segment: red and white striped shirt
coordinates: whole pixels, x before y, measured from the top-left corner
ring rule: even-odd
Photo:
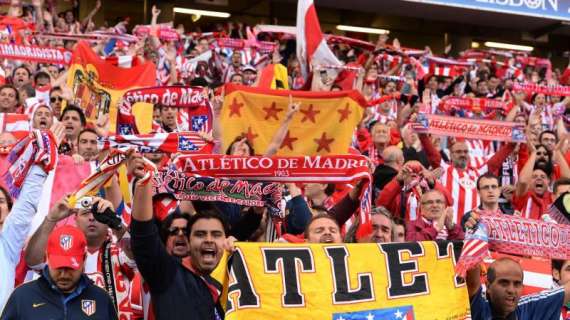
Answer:
[[[527,193],[520,197],[515,195],[513,197],[512,202],[515,209],[521,212],[521,216],[528,219],[540,219],[542,215],[546,212],[553,201],[553,195],[548,190],[541,196],[539,196],[532,191],[528,191]]]
[[[445,170],[440,178],[441,183],[450,194],[453,201],[454,217],[453,222],[456,223],[460,222],[465,212],[467,212],[478,206],[480,201],[476,186],[477,178],[488,171],[488,166],[485,164],[478,168],[474,168],[469,166],[465,169],[459,169],[443,161],[441,163],[441,168]]]

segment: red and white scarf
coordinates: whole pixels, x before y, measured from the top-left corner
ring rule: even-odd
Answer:
[[[417,122],[413,124],[413,128],[418,132],[428,133],[436,135],[456,137],[471,139],[492,140],[498,141],[521,142],[525,141],[524,129],[519,123],[488,120],[483,120],[471,119],[430,114],[419,114]]]
[[[190,172],[195,175],[217,178],[226,178],[253,181],[278,182],[285,183],[291,182],[300,183],[346,183],[355,182],[361,179],[365,179],[367,187],[363,189],[359,196],[361,200],[361,225],[370,222],[371,198],[370,185],[371,177],[368,166],[369,160],[361,155],[335,155],[313,156],[276,156],[272,157],[258,156],[245,157],[241,156],[215,155],[183,155],[174,160],[174,165],[179,171]]]
[[[189,153],[206,154],[211,153],[214,144],[205,140],[196,132],[176,132],[174,133],[161,133],[151,134],[129,135],[117,135],[98,138],[98,146],[99,150],[120,149],[125,151],[132,148],[136,148],[139,153],[152,153],[156,152],[167,153]]]
[[[41,166],[45,172],[51,171],[55,166],[58,159],[57,144],[53,135],[50,131],[38,130],[33,130],[27,136],[14,145],[8,156],[9,167],[4,174],[4,178],[11,194],[13,198],[18,196],[25,179],[32,165],[36,164]]]
[[[113,176],[118,168],[128,159],[125,152],[114,149],[112,149],[105,159],[101,162],[94,172],[88,177],[82,181],[78,189],[70,196],[69,203],[72,208],[75,205],[76,201],[87,195],[97,192],[100,188],[107,184]],[[149,181],[152,176],[152,173],[156,171],[155,165],[144,157],[145,163],[145,168],[146,174],[141,180],[145,183]]]
[[[440,101],[439,105],[439,109],[444,112],[448,113],[454,109],[458,110],[462,110],[470,112],[483,112],[488,113],[497,110],[505,110],[509,107],[506,102],[495,100],[483,98],[470,98],[446,97]]]
[[[68,50],[56,48],[35,46],[18,44],[4,43],[0,43],[0,58],[11,60],[34,61],[44,63],[48,63],[62,65],[68,65],[70,62],[72,53]]]
[[[541,93],[546,95],[557,96],[570,96],[570,86],[566,86],[558,85],[549,86],[539,85],[531,83],[519,84],[521,83],[515,83],[513,86],[513,91],[520,92],[524,92],[530,95],[537,93]]]
[[[204,88],[198,87],[169,86],[163,87],[151,87],[135,89],[125,92],[121,100],[117,117],[117,125],[116,132],[124,135],[129,134],[138,134],[135,118],[132,112],[134,104],[141,102],[181,108],[196,108],[202,106],[209,106],[209,101]]]

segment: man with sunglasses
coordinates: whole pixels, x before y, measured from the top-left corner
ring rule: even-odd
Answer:
[[[77,227],[84,233],[87,243],[87,252],[85,262],[84,272],[97,286],[106,290],[111,297],[118,312],[120,319],[131,319],[132,312],[129,299],[130,282],[134,277],[136,265],[131,258],[131,253],[117,243],[113,243],[109,236],[109,227],[95,219],[92,207],[97,206],[97,214],[113,214],[108,211],[114,212],[114,208],[110,201],[96,197],[92,197],[90,202],[85,198],[79,199],[78,203],[83,204],[82,208],[70,208],[67,198],[63,198],[54,205],[40,226],[30,240],[25,252],[25,262],[34,270],[42,270],[45,264],[45,255],[48,239],[57,224],[74,214]],[[104,270],[113,270],[110,274]],[[124,228],[118,232],[122,235]]]
[[[63,92],[61,88],[62,87],[57,86],[53,87],[50,91],[50,106],[52,109],[54,116],[59,119],[61,115],[62,109],[62,104],[65,99],[62,97]]]

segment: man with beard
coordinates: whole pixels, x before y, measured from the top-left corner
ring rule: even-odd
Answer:
[[[97,214],[104,214],[107,209],[114,211],[111,202],[94,196],[90,206],[78,209],[69,207],[68,199],[64,198],[55,204],[30,240],[25,252],[25,260],[28,266],[35,270],[43,269],[45,258],[45,248],[49,245],[48,240],[56,225],[73,214],[75,214],[75,222],[77,227],[86,239],[85,263],[81,271],[97,286],[106,289],[118,308],[118,314],[121,319],[129,319],[132,312],[129,301],[130,280],[133,279],[136,268],[134,261],[130,258],[131,253],[110,240],[108,226],[96,220],[91,209],[91,205],[97,205]],[[112,276],[108,276],[104,271],[109,266],[113,271]],[[80,198],[77,203],[84,203]]]
[[[102,289],[93,284],[84,273],[87,245],[85,237],[78,228],[71,226],[64,226],[55,230],[47,240],[47,265],[42,271],[40,278],[19,287],[13,292],[0,318],[4,320],[13,320],[18,319],[22,320],[51,319],[118,319],[110,296]]]
[[[305,232],[305,238],[308,243],[341,243],[343,242],[340,231],[340,227],[336,219],[328,214],[324,213],[313,216],[307,225]]]
[[[483,293],[481,283],[480,266],[478,265],[468,271],[466,281],[470,300],[472,320],[483,319],[511,319],[528,320],[532,319],[551,320],[559,320],[561,307],[570,301],[570,282],[566,283],[564,287],[521,297],[523,286],[523,271],[519,263],[510,258],[501,258],[494,261],[489,267],[487,272],[486,293]]]
[[[189,257],[182,259],[172,256],[168,253],[160,239],[159,232],[153,220],[152,191],[152,184],[144,181],[145,171],[145,165],[142,155],[130,152],[127,165],[128,171],[135,179],[135,188],[133,202],[131,229],[131,243],[136,263],[142,276],[149,286],[154,306],[153,310],[157,319],[192,319],[211,320],[224,318],[219,299],[221,285],[214,280],[210,275],[219,263],[226,245],[226,236],[228,232],[228,226],[223,217],[212,211],[200,211],[191,217],[187,226],[189,235]]]
[[[19,93],[17,89],[11,85],[7,84],[0,87],[0,113],[13,113],[17,112],[17,109],[19,101]]]
[[[476,186],[476,182],[479,176],[487,172],[497,175],[500,168],[502,168],[502,164],[513,151],[515,144],[509,143],[504,145],[488,160],[483,165],[476,167],[471,167],[470,150],[468,144],[463,140],[457,140],[449,147],[451,163],[447,163],[441,160],[441,156],[428,139],[422,141],[430,162],[433,167],[440,167],[444,170],[440,178],[441,183],[454,200],[453,207],[454,212],[453,223],[460,223],[464,213],[469,211],[478,206],[480,201]]]
[[[553,168],[552,162],[550,154],[544,145],[539,145],[535,147],[531,142],[527,144],[530,154],[529,158],[520,172],[512,202],[515,209],[521,212],[523,217],[534,219],[539,219],[545,213],[549,206],[554,200],[549,190]],[[570,178],[568,165],[560,149],[563,143],[559,143],[554,150],[552,158],[558,164],[560,175],[564,178]]]

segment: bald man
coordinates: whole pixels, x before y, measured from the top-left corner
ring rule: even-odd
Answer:
[[[570,301],[570,282],[559,288],[521,297],[523,286],[523,271],[519,263],[510,258],[502,258],[497,260],[490,265],[487,273],[486,294],[483,293],[480,281],[480,265],[468,271],[466,280],[470,299],[472,320],[485,319],[510,319],[525,320],[529,319],[554,320],[559,320],[561,309],[563,305]]]
[[[403,153],[401,149],[395,146],[389,146],[384,149],[382,153],[382,158],[384,159],[384,163],[377,166],[374,172],[373,177],[373,184],[375,188],[378,191],[384,188],[384,186],[392,180],[398,173],[401,169],[404,163],[404,158]]]

